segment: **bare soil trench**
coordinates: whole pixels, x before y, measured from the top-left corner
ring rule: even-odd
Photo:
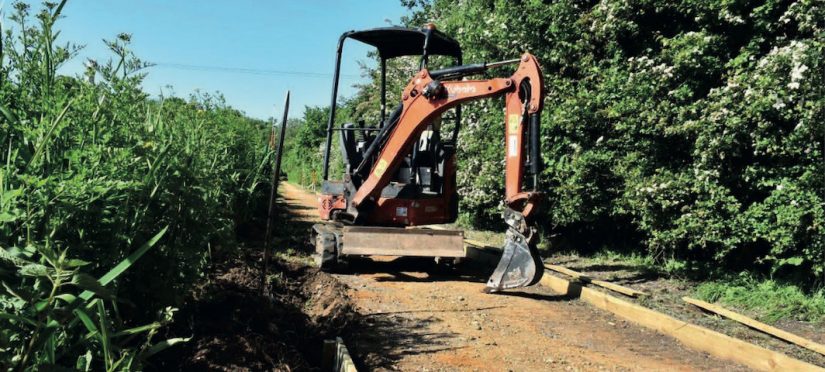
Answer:
[[[275,247],[283,247],[270,262],[265,289],[261,291],[262,245],[260,241],[264,234],[262,226],[246,226],[250,230],[242,234],[253,237],[236,246],[226,247],[214,253],[204,277],[191,293],[187,295],[171,326],[165,329],[165,337],[192,337],[189,341],[163,352],[148,365],[148,370],[167,371],[294,371],[319,370],[323,340],[334,337],[350,329],[360,329],[358,316],[349,299],[346,286],[330,275],[309,266],[304,258],[308,257],[308,252],[298,252],[290,249],[305,246],[305,234],[311,225],[300,206],[290,204],[290,209],[280,208],[276,223]]]
[[[623,321],[608,313],[594,309],[577,300],[558,295],[540,286],[494,295],[481,293],[490,271],[466,267],[448,268],[437,265],[430,259],[378,259],[353,261],[345,271],[331,276],[344,292],[331,293],[342,306],[338,320],[325,323],[339,327],[320,327],[331,335],[335,333],[343,338],[359,367],[365,370],[433,370],[442,371],[465,370],[491,371],[514,370],[523,371],[548,370],[746,370],[742,367],[686,348],[673,339]],[[315,220],[316,195],[284,183],[281,190],[293,218],[291,224],[304,224],[306,228]],[[330,302],[328,298],[310,296],[309,308],[315,306],[312,301]],[[330,277],[311,269],[304,269],[316,276]],[[300,287],[313,291],[312,284]]]
[[[160,354],[161,360],[154,360],[149,369],[161,371],[200,371],[319,370],[322,340],[335,336],[350,327],[355,315],[347,296],[346,287],[331,276],[302,264],[276,259],[270,267],[270,281],[264,294],[260,291],[261,255],[252,250],[242,250],[240,255],[218,265],[188,297],[176,316],[174,322],[167,331],[167,337],[191,337],[190,341]]]

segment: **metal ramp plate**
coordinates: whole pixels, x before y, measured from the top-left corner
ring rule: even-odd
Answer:
[[[459,230],[407,229],[403,228],[349,226],[343,228],[341,254],[346,255],[412,256],[427,257],[466,257],[463,240],[463,231]]]

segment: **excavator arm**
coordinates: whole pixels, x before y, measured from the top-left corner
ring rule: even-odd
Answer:
[[[381,144],[377,144],[381,149],[350,201],[347,212],[354,218],[372,208],[398,168],[404,155],[408,153],[430,123],[449,109],[466,102],[504,95],[506,108],[504,124],[505,142],[505,166],[506,170],[504,218],[509,227],[501,261],[487,284],[488,290],[493,291],[535,284],[542,277],[541,261],[536,248],[537,238],[532,218],[542,196],[537,190],[537,177],[540,170],[539,137],[539,121],[544,95],[543,81],[540,66],[533,55],[525,53],[520,59],[487,64],[457,66],[431,72],[423,68],[405,88],[402,95],[402,110],[398,119],[391,128]],[[449,80],[480,73],[489,68],[515,62],[520,63],[514,74],[507,78],[496,78],[485,80]],[[532,176],[532,191],[525,191],[525,171]],[[363,171],[364,163],[356,169],[356,174]]]

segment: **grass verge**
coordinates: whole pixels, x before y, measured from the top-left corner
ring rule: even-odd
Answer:
[[[656,278],[677,280],[685,283],[687,295],[713,303],[717,303],[769,323],[774,323],[780,320],[791,320],[814,323],[825,323],[825,287],[807,291],[797,286],[747,272],[730,275],[709,275],[707,269],[693,268],[681,261],[671,260],[659,265],[650,257],[636,253],[628,253],[605,250],[584,257],[574,253],[562,256],[570,262],[575,262],[575,266],[603,271],[599,276],[607,280],[621,280],[622,275],[631,276],[638,274],[649,279]]]
[[[719,303],[747,310],[761,320],[768,322],[775,322],[782,319],[789,319],[801,321],[820,323],[825,322],[825,290],[821,289],[808,294],[795,285],[781,283],[771,279],[762,279],[746,273],[743,273],[736,277],[702,283],[695,290],[696,296],[706,301]]]

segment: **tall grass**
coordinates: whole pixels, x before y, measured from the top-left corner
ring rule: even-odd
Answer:
[[[0,368],[24,370],[43,364],[82,369],[106,369],[139,368],[144,359],[176,341],[152,343],[151,339],[173,310],[207,263],[208,252],[232,247],[236,225],[250,218],[250,206],[260,193],[261,165],[269,153],[265,145],[265,125],[227,106],[220,96],[201,94],[185,99],[169,97],[154,100],[140,89],[148,65],[129,50],[131,35],[121,34],[106,43],[113,55],[110,61],[92,64],[84,76],[59,76],[58,69],[82,50],[73,44],[62,42],[55,26],[67,1],[57,3],[45,2],[37,12],[22,2],[13,3],[0,47],[0,264]]]
[[[747,274],[743,274],[738,276],[716,281],[702,283],[696,289],[697,296],[705,301],[717,302],[748,310],[761,320],[773,322],[783,319],[813,322],[820,323],[825,321],[825,290],[821,290],[811,293],[806,293],[797,286],[770,279],[761,279]]]

